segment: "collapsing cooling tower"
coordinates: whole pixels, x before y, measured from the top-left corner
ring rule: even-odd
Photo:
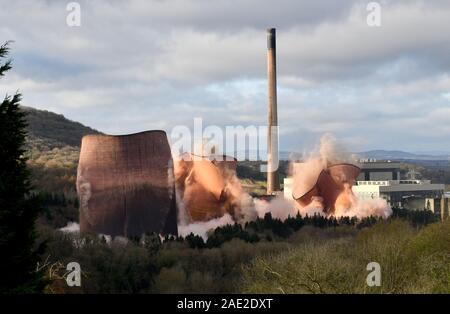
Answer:
[[[77,190],[80,201],[80,231],[105,234],[115,236],[140,236],[145,233],[156,232],[162,234],[177,234],[177,212],[173,174],[173,164],[170,148],[164,131],[148,131],[135,134],[119,136],[89,135],[83,137],[82,142],[77,177]]]
[[[176,182],[178,191],[188,217],[189,221],[206,221],[215,218],[220,217],[226,213],[234,214],[230,199],[233,197],[228,192],[226,187],[230,177],[235,174],[237,163],[236,159],[227,156],[217,155],[212,155],[207,157],[188,154],[183,154],[180,159],[176,162],[175,173]]]
[[[293,197],[301,207],[306,207],[319,197],[324,212],[328,214],[333,214],[337,206],[341,206],[349,209],[352,195],[351,188],[360,172],[360,168],[351,164],[338,164],[332,165],[325,169],[312,167],[306,170],[307,164],[298,164],[298,169],[293,170],[299,173],[297,177],[301,175],[305,171],[307,179],[303,180],[294,180],[293,191]]]

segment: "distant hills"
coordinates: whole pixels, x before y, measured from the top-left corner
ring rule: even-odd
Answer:
[[[45,144],[48,149],[59,148],[67,146],[79,147],[81,143],[81,138],[87,134],[99,134],[100,132],[89,127],[85,126],[78,122],[72,121],[59,114],[44,110],[40,110],[23,106],[22,109],[27,113],[28,135],[30,141],[40,145]]]
[[[28,148],[35,153],[49,151],[56,149],[62,149],[74,151],[78,151],[81,143],[81,139],[84,135],[91,134],[101,134],[101,132],[77,122],[70,120],[59,114],[44,110],[40,110],[25,106],[21,107],[27,112],[28,132]],[[397,150],[372,150],[354,153],[362,158],[368,158],[380,160],[428,160],[432,161],[439,160],[450,160],[450,154],[446,154],[441,152],[427,154],[423,153],[413,153]],[[281,160],[288,160],[291,158],[302,158],[299,154],[281,150],[279,155]]]
[[[436,154],[432,153],[428,154],[422,153],[413,153],[397,150],[371,150],[369,151],[358,152],[352,153],[363,159],[389,160],[405,161],[416,160],[414,161],[427,160],[433,161],[438,160],[450,160],[450,154],[446,154],[442,152]],[[298,159],[302,159],[302,155],[294,152],[280,151],[279,155],[281,160]]]
[[[22,108],[27,114],[26,119],[28,124],[27,129],[26,151],[29,159],[28,163],[33,173],[33,184],[41,190],[50,191],[57,191],[63,189],[74,194],[74,186],[81,142],[81,138],[87,134],[98,134],[98,131],[66,118],[62,115],[47,111],[22,106]]]
[[[423,154],[418,154],[395,150],[372,150],[368,151],[355,153],[363,158],[368,158],[380,160],[449,160],[450,155],[446,154],[441,155]]]

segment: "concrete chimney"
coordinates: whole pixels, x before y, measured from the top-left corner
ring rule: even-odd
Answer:
[[[268,87],[268,152],[267,187],[267,194],[273,194],[280,190],[278,170],[278,132],[277,128],[278,124],[277,113],[277,92],[276,69],[276,32],[275,28],[267,29],[267,45]]]

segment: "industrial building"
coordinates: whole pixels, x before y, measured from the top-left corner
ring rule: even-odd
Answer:
[[[433,211],[437,210],[437,206],[435,206],[435,202],[443,196],[445,186],[442,184],[431,183],[431,180],[423,180],[413,179],[403,180],[400,176],[400,163],[396,162],[368,160],[359,163],[361,171],[356,183],[353,187],[353,191],[360,199],[381,198],[386,199],[391,206],[400,206],[411,209],[428,209]]]
[[[381,162],[371,159],[365,160],[360,160],[358,165],[361,171],[356,181],[368,181],[391,180],[400,180],[400,163],[396,162],[386,161],[381,161]]]

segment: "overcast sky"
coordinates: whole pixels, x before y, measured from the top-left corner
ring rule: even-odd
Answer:
[[[352,151],[375,149],[396,149],[410,151],[450,151],[450,1],[381,1],[381,27],[367,26],[367,1],[302,1],[294,0],[260,1],[201,0],[149,1],[81,1],[81,27],[69,27],[66,23],[68,1],[20,0],[0,0],[0,41],[15,40],[12,45],[13,69],[0,82],[0,93],[20,91],[24,94],[24,105],[56,112],[106,133],[119,134],[155,129],[170,131],[176,125],[193,126],[193,117],[202,117],[204,125],[265,125],[267,118],[266,44],[266,27],[277,27],[278,107],[282,149],[302,151],[312,145],[326,132],[331,132]]]

